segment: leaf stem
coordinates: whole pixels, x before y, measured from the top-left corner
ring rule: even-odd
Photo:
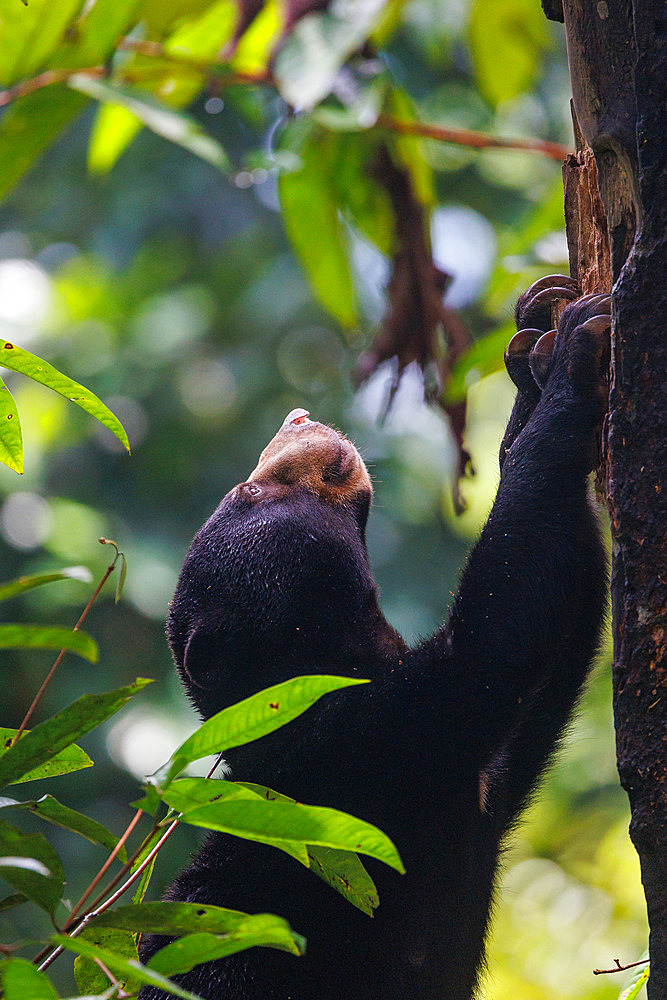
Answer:
[[[69,937],[78,936],[91,920],[105,911],[115,903],[140,876],[149,865],[179,824],[180,816],[172,822],[160,839],[136,869],[116,891],[105,901],[84,915],[76,927],[71,930]],[[65,927],[67,929],[83,901],[87,898],[112,859],[111,855],[107,863],[88,889],[73,911]],[[40,971],[44,971],[63,951],[62,946],[57,946],[42,962],[38,967]],[[129,825],[115,849],[115,854],[130,833],[142,812],[140,809]],[[210,779],[223,758],[224,754],[220,753],[205,777]],[[32,961],[37,962],[41,960],[45,952],[43,951]],[[113,886],[113,882],[105,889],[105,894]],[[145,839],[141,847],[146,843]]]
[[[112,851],[71,912],[65,926],[65,930],[71,925],[75,917],[92,892],[99,883],[106,872],[131,834],[140,818],[143,814],[143,810],[138,810]]]
[[[34,697],[32,702],[28,709],[12,742],[14,744],[21,738],[33,713],[41,700],[46,689],[53,677],[67,650],[62,649]],[[119,554],[116,548],[116,555],[113,561],[107,568],[103,576],[80,616],[72,631],[79,630],[109,577],[114,570]]]

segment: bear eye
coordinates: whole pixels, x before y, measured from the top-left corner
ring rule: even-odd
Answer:
[[[260,496],[263,492],[262,488],[254,482],[241,484],[238,488],[239,495],[247,499],[250,498],[254,498]]]

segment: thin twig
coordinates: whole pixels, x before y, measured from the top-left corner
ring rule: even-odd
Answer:
[[[94,66],[81,69],[56,69],[48,70],[34,77],[21,81],[9,88],[0,92],[0,107],[7,105],[13,101],[31,94],[46,87],[67,82],[71,77],[77,74],[83,74],[97,78],[107,76],[107,69],[103,66]]]
[[[106,966],[100,959],[94,956],[93,960],[107,977],[112,985],[117,989],[120,996],[121,985],[110,970]]]
[[[154,826],[141,843],[134,853],[93,901],[91,905],[95,908],[115,887],[132,867],[158,828]],[[207,779],[211,777],[223,759],[225,753],[220,753],[212,766],[206,776]]]
[[[59,654],[35,696],[12,742],[14,744],[21,738],[32,715],[54,675],[67,650],[62,649]],[[116,557],[107,568],[101,580],[81,614],[72,631],[78,631],[83,623],[110,575],[115,567],[118,556],[118,551]]]
[[[530,138],[496,136],[467,129],[452,128],[416,121],[405,121],[382,113],[376,120],[377,127],[400,134],[432,139],[441,142],[478,149],[487,148],[517,149],[540,154],[560,162],[571,152],[569,147],[553,141]],[[151,59],[161,60],[199,73],[218,86],[228,84],[275,85],[271,72],[252,73],[230,70],[228,63],[204,60],[165,48],[161,43],[125,37],[119,40],[118,49],[137,53]],[[59,69],[49,70],[33,78],[22,81],[0,93],[0,107],[45,87],[66,82],[73,76],[80,74],[102,79],[109,75],[105,66],[95,66],[82,69]],[[131,68],[126,73],[120,72],[119,80],[131,83],[142,75],[138,68]]]
[[[615,968],[605,969],[593,969],[593,975],[612,974],[625,971],[632,968],[645,964],[649,962],[648,958],[635,962],[624,965],[621,964],[618,958],[614,958]]]
[[[113,895],[94,909],[85,914],[75,928],[70,932],[69,936],[74,937],[79,935],[89,922],[112,906],[134,883],[150,864],[168,838],[170,837],[180,822],[180,815],[170,825],[157,843],[142,862]],[[59,945],[44,960],[39,967],[39,971],[43,971],[50,966],[63,951],[63,947]],[[223,753],[220,753],[206,776],[207,779],[211,777],[223,758]],[[42,958],[43,952],[34,960],[37,961]]]
[[[91,921],[115,903],[140,876],[153,859],[160,849],[179,823],[177,818],[167,829],[161,838],[144,860],[116,892],[97,908],[87,913],[69,934],[71,938],[78,936]],[[43,971],[50,966],[55,959],[62,953],[63,948],[60,944],[39,966],[39,971]]]
[[[134,852],[123,865],[113,878],[100,892],[90,904],[92,908],[98,906],[102,901],[115,887],[133,866],[159,827],[155,824]]]
[[[65,930],[71,925],[76,915],[100,881],[131,834],[140,818],[143,814],[143,810],[138,810],[112,851],[71,912],[65,926]]]
[[[523,150],[540,153],[561,163],[572,151],[570,148],[562,144],[546,140],[527,138],[512,138],[497,136],[466,129],[442,127],[417,121],[406,121],[397,119],[389,115],[382,114],[377,117],[377,125],[388,130],[401,134],[433,139],[438,141],[476,148],[499,148]]]

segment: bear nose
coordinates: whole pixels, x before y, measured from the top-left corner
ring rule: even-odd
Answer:
[[[310,415],[308,411],[302,408],[295,408],[287,415],[282,425],[281,430],[291,425],[296,426],[300,426],[311,422],[309,418]]]

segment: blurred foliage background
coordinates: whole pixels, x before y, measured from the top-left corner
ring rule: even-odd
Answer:
[[[420,373],[408,367],[387,417],[383,417],[393,372],[389,362],[356,392],[349,374],[382,315],[388,260],[362,238],[353,238],[354,279],[361,308],[357,328],[344,330],[318,305],[288,243],[279,211],[276,170],[266,159],[287,115],[284,101],[270,88],[239,86],[199,98],[189,112],[224,148],[233,167],[225,172],[145,129],[108,174],[87,173],[87,144],[96,109],[90,107],[17,187],[0,212],[0,333],[86,384],[119,415],[129,434],[132,458],[112,435],[50,391],[9,372],[6,380],[18,402],[24,431],[26,468],[23,478],[0,466],[0,562],[2,579],[82,563],[99,578],[109,558],[96,539],[111,536],[127,555],[129,569],[122,601],[115,607],[112,587],[94,609],[87,626],[101,644],[101,661],[94,667],[70,656],[40,707],[40,719],[81,693],[105,690],[144,674],[158,681],[112,722],[83,741],[97,767],[29,790],[52,793],[121,833],[131,816],[139,778],[155,769],[197,723],[175,677],[163,633],[166,611],[189,540],[223,495],[253,468],[260,450],[295,405],[349,433],[365,455],[377,486],[368,542],[385,613],[410,641],[429,632],[442,620],[467,549],[490,508],[497,480],[497,449],[514,391],[500,367],[515,298],[536,276],[567,267],[559,165],[543,156],[516,150],[477,150],[423,139],[418,146],[434,173],[437,200],[431,229],[435,260],[453,276],[446,302],[461,311],[481,344],[479,365],[466,368],[469,414],[466,441],[476,473],[461,486],[468,508],[457,518],[451,502],[456,450],[443,417],[424,403]],[[619,996],[623,976],[592,976],[592,969],[640,958],[647,933],[637,859],[627,836],[629,812],[615,772],[607,648],[556,764],[507,851],[490,945],[486,1000],[598,1000]],[[537,0],[415,0],[393,6],[393,32],[382,54],[425,122],[570,142],[568,73],[561,30],[543,19]],[[74,579],[35,591],[3,606],[12,620],[74,623],[91,590]],[[17,726],[51,662],[49,653],[4,653],[2,725]],[[65,860],[69,895],[76,899],[104,858],[99,849],[56,828],[53,841]],[[152,893],[168,883],[198,839],[193,829],[180,829],[161,855]],[[0,916],[0,923],[29,936],[28,910]]]

